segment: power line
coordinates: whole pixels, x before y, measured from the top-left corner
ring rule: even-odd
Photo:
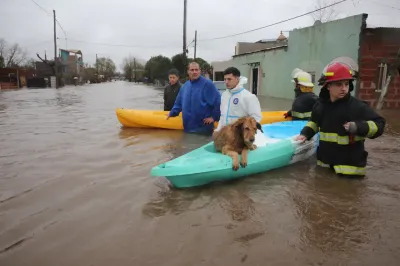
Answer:
[[[103,43],[91,42],[80,40],[68,39],[69,41],[76,42],[91,44],[97,45],[108,46],[124,47],[133,48],[165,48],[167,47],[172,48],[176,48],[180,47],[180,45],[166,46],[167,45],[160,46],[156,46],[138,45],[118,44],[107,43]]]
[[[197,41],[200,42],[211,41],[221,39],[237,36],[245,34],[252,32],[269,27],[276,25],[292,20],[308,15],[309,15],[315,12],[331,7],[347,1],[349,0],[342,0],[323,7],[317,9],[300,15],[287,19],[277,22],[264,26],[254,29],[238,33],[214,38],[199,40]]]
[[[35,1],[33,0],[31,0],[32,2],[48,15],[48,16],[53,17],[53,14],[48,11],[43,7]],[[66,37],[67,37],[66,31],[65,31],[60,22],[56,19],[56,22],[60,28],[63,32]]]

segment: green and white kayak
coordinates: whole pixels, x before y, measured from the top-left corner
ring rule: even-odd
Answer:
[[[151,175],[158,177],[166,177],[174,187],[182,188],[199,186],[214,182],[230,180],[268,171],[274,169],[283,167],[307,159],[315,154],[319,141],[319,134],[316,134],[313,139],[304,143],[300,143],[294,139],[305,125],[307,121],[286,121],[262,125],[263,132],[258,131],[255,142],[258,148],[248,153],[248,164],[245,168],[241,167],[236,172],[232,168],[232,160],[229,156],[216,152],[213,141],[186,154],[152,168]]]

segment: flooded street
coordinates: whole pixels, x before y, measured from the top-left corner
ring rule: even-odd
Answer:
[[[167,190],[161,181],[150,176],[150,170],[153,166],[205,144],[210,138],[183,134],[180,130],[123,129],[115,116],[115,108],[162,109],[162,91],[145,86],[120,81],[114,82],[56,89],[28,89],[0,92],[0,266],[36,265],[41,266],[83,265],[92,266],[140,266],[151,265],[174,266],[205,265],[364,265],[400,265],[400,132],[399,111],[383,112],[388,121],[388,129],[384,136],[374,141],[367,140],[369,163],[365,180],[341,179],[323,169],[316,168],[316,159],[233,182],[186,190]],[[261,99],[264,109],[286,109],[291,102],[279,100]]]

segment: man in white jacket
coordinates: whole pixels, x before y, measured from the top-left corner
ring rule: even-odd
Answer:
[[[240,77],[240,72],[237,68],[233,67],[228,67],[224,72],[224,78],[225,84],[227,88],[222,94],[221,99],[221,109],[220,107],[221,114],[218,126],[214,131],[219,131],[223,126],[233,123],[237,119],[246,116],[252,116],[259,123],[261,122],[262,116],[260,104],[258,98],[253,94],[242,86],[247,83],[247,77]]]

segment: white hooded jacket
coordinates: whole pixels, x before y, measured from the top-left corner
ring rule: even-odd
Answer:
[[[224,126],[233,123],[237,119],[246,116],[252,116],[257,122],[261,122],[262,116],[261,109],[259,101],[257,97],[249,91],[243,88],[243,85],[247,83],[247,77],[240,77],[239,84],[234,88],[230,90],[226,89],[222,94],[221,99],[221,109],[220,107],[221,114],[218,126],[214,131],[218,131]]]

